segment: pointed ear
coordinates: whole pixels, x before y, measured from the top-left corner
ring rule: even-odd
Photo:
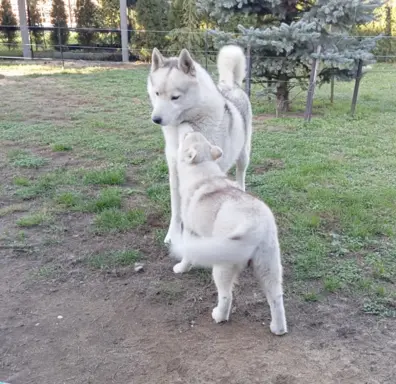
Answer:
[[[211,154],[213,160],[216,160],[220,158],[223,154],[222,149],[220,147],[216,146],[212,146],[210,150]]]
[[[193,60],[190,54],[187,49],[183,49],[180,54],[178,60],[178,65],[179,67],[183,72],[192,76],[195,76],[196,72]]]
[[[154,48],[152,52],[152,60],[151,71],[153,72],[159,68],[163,66],[164,60],[164,58],[160,52],[157,48]]]
[[[194,163],[197,155],[198,153],[196,149],[194,148],[188,148],[186,152],[186,162],[190,164]]]

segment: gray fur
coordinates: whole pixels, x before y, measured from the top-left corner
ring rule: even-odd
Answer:
[[[169,243],[172,237],[180,234],[180,197],[178,191],[178,179],[176,167],[179,138],[187,132],[192,131],[200,132],[213,143],[222,148],[224,153],[219,162],[223,171],[227,172],[236,163],[236,179],[241,189],[245,190],[245,175],[249,163],[252,131],[252,114],[250,102],[248,97],[241,87],[242,81],[245,75],[245,57],[242,50],[236,46],[231,45],[221,48],[218,57],[219,83],[215,84],[208,73],[196,62],[192,58],[187,50],[183,49],[178,57],[164,58],[157,49],[153,50],[152,66],[147,85],[150,98],[153,107],[152,120],[161,125],[166,144],[165,150],[168,164],[171,195],[171,204],[172,214],[170,226],[164,242]]]
[[[218,305],[212,310],[212,317],[217,323],[229,320],[232,304],[232,292],[234,283],[240,273],[251,261],[256,275],[266,295],[271,312],[270,330],[277,335],[284,335],[287,331],[286,317],[283,303],[282,268],[277,226],[271,210],[265,203],[236,187],[235,183],[225,178],[218,161],[221,156],[221,149],[214,147],[201,133],[193,132],[185,136],[180,146],[177,167],[180,178],[181,216],[185,227],[180,239],[171,245],[171,252],[180,262],[173,266],[174,273],[182,273],[187,271],[193,266],[212,267],[213,276],[218,292]]]

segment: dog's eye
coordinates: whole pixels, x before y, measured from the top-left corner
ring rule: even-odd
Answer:
[[[172,95],[171,100],[177,100],[181,97],[179,96],[173,96]]]
[[[156,95],[159,96],[159,92],[156,92]]]

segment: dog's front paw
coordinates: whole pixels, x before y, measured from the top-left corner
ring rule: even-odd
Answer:
[[[181,236],[181,232],[177,229],[181,227],[180,226],[179,224],[173,224],[175,225],[170,225],[166,236],[165,237],[164,242],[166,245],[170,245],[173,243],[177,243],[179,240]]]
[[[166,245],[170,245],[171,243],[171,236],[170,232],[168,232],[164,240],[164,244]]]
[[[189,267],[189,265],[185,263],[181,262],[176,264],[175,264],[173,268],[174,273],[183,273],[188,271]]]
[[[272,333],[278,336],[279,336],[283,335],[287,333],[287,328],[286,324],[280,323],[282,324],[277,324],[273,321],[271,321],[270,325],[270,329]]]
[[[217,323],[219,323],[223,322],[228,321],[227,315],[223,312],[217,307],[215,307],[212,312],[212,316],[213,320]]]

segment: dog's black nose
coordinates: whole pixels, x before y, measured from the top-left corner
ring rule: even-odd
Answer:
[[[162,120],[160,117],[154,117],[153,116],[152,121],[157,124],[161,124]]]

